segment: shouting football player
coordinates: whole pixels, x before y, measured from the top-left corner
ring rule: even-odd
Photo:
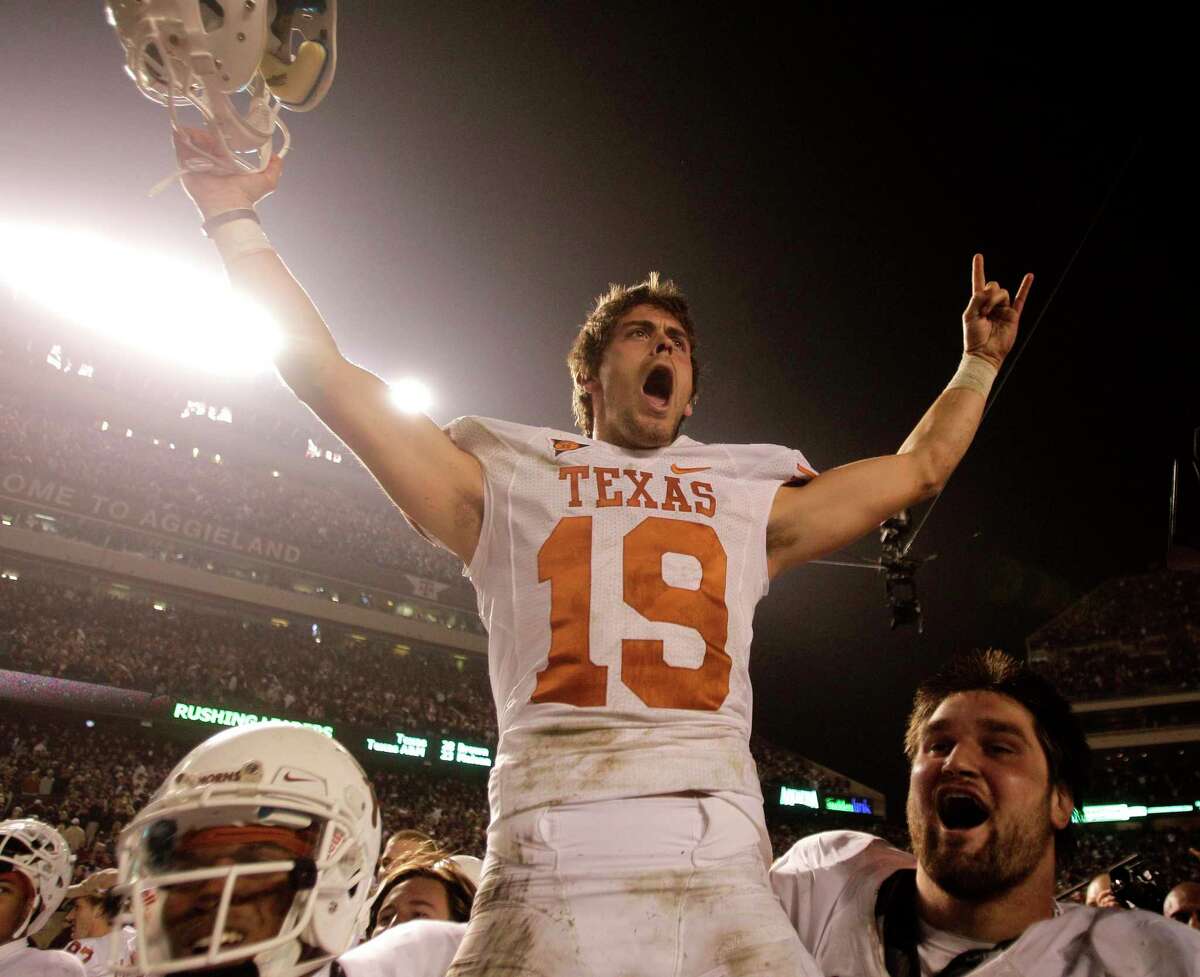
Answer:
[[[603,295],[583,325],[569,357],[579,434],[470,416],[442,430],[425,417],[397,410],[383,381],[345,358],[318,312],[263,233],[253,206],[277,186],[283,163],[277,158],[260,174],[189,173],[183,180],[236,286],[267,309],[286,334],[276,365],[286,383],[361,459],[410,521],[466,563],[489,634],[489,656],[500,738],[491,778],[489,852],[472,920],[451,973],[456,977],[503,971],[510,974],[785,975],[816,972],[768,887],[765,866],[770,857],[758,777],[748,746],[752,709],[748,668],[753,612],[772,577],[871,533],[885,518],[938,492],[976,434],[991,383],[1013,345],[1033,276],[1026,275],[1014,296],[985,275],[982,256],[973,257],[960,367],[897,452],[816,474],[798,451],[769,445],[703,445],[679,432],[696,405],[699,338],[687,302],[676,286],[657,277]],[[178,143],[182,168],[209,136],[194,130]]]
[[[872,835],[851,831],[825,832],[800,840],[771,870],[772,884],[824,973],[876,977],[919,977],[923,975],[991,977],[1042,977],[1171,974],[1175,977],[1200,977],[1200,936],[1146,911],[1058,905],[1054,899],[1056,857],[1070,844],[1072,810],[1081,800],[1090,758],[1086,740],[1068,704],[1046,680],[997,650],[957,658],[918,688],[904,743],[911,767],[907,815],[915,858]]]

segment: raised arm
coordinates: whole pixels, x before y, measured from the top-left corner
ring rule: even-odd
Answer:
[[[183,180],[186,189],[212,230],[232,284],[271,314],[285,337],[274,362],[285,384],[360,458],[394,502],[427,533],[468,563],[478,542],[483,510],[483,474],[477,459],[458,448],[428,417],[400,412],[389,400],[389,388],[380,378],[344,358],[315,305],[248,216],[221,224],[222,216],[249,209],[277,187],[283,162],[276,157],[265,171],[228,176],[191,173]],[[201,145],[210,138],[203,130],[190,130],[191,138]]]
[[[995,282],[985,281],[982,255],[975,254],[972,266],[972,297],[963,315],[964,355],[957,373],[906,439],[897,454],[859,461],[825,472],[805,485],[781,487],[774,500],[767,533],[768,564],[772,575],[839,549],[878,527],[888,516],[938,493],[965,454],[979,426],[990,386],[1015,341],[1020,317],[1034,277],[1026,274],[1014,299]]]

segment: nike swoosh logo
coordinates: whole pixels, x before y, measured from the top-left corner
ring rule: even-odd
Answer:
[[[709,470],[712,466],[688,467],[680,467],[674,464],[670,466],[672,472],[677,475],[683,475],[701,472]]]

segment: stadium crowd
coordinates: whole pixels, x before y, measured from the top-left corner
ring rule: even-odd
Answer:
[[[817,787],[829,791],[845,793],[852,789],[851,781],[846,777],[817,764],[794,752],[780,748],[759,734],[753,734],[751,738],[751,752],[755,759],[760,778],[765,781],[779,782],[791,785]]]
[[[1157,692],[1172,692],[1200,688],[1200,572],[1161,570],[1153,573],[1117,578],[1103,584],[1032,635],[1028,641],[1032,666],[1053,682],[1068,697],[1079,700],[1094,700]]]
[[[1053,657],[1032,662],[1035,669],[1052,681],[1070,698],[1080,701],[1101,700],[1141,694],[1179,692],[1200,687],[1200,632],[1184,631],[1170,639],[1154,642],[1155,647],[1119,644],[1098,648],[1084,648],[1058,651]]]
[[[1164,805],[1191,802],[1200,797],[1200,744],[1189,743],[1149,748],[1128,748],[1093,752],[1093,777],[1097,785],[1101,785],[1105,796],[1096,795],[1096,800],[1135,802],[1139,804]]]
[[[101,721],[91,729],[80,719],[55,718],[27,719],[11,715],[0,716],[0,818],[36,817],[58,828],[73,846],[76,880],[113,865],[116,837],[195,741],[180,741],[129,721]],[[386,835],[399,830],[419,830],[450,850],[481,856],[484,852],[488,812],[485,780],[479,776],[438,776],[423,769],[391,770],[370,766],[370,776],[380,802]],[[1195,846],[1194,832],[1173,826],[1157,830],[1128,824],[1118,828],[1094,825],[1075,826],[1075,852],[1059,866],[1058,889],[1066,889],[1135,853],[1155,865],[1168,885],[1200,875],[1200,864],[1188,849]],[[816,832],[843,828],[874,833],[905,851],[911,847],[905,827],[878,819],[836,813],[781,814],[768,805],[768,821],[774,853],[781,854],[799,839]],[[1100,779],[1110,767],[1102,764],[1094,774]]]
[[[402,657],[390,643],[331,631],[318,642],[309,625],[284,627],[175,606],[159,611],[151,603],[81,591],[26,579],[0,582],[0,667],[202,701],[227,707],[278,714],[290,719],[371,725],[442,734],[453,733],[494,742],[493,708],[483,660],[415,647]]]
[[[462,576],[462,563],[419,537],[375,487],[364,479],[360,491],[350,492],[294,476],[278,477],[256,463],[238,463],[236,450],[222,454],[220,464],[205,452],[195,457],[181,445],[174,451],[165,439],[101,430],[102,420],[57,411],[52,418],[19,396],[6,391],[0,398],[0,465],[33,466],[68,484],[111,498],[139,502],[161,515],[170,514],[214,524],[249,535],[270,537],[299,547],[308,564],[340,578],[381,587],[396,586],[396,574],[407,573],[446,585],[439,598],[465,608],[474,608],[474,593]],[[119,544],[130,535],[117,533],[113,541]],[[86,535],[96,537],[94,527]]]
[[[96,870],[111,866],[116,837],[194,742],[166,738],[136,724],[103,720],[93,728],[80,720],[52,719],[28,720],[9,715],[0,717],[0,741],[6,753],[0,759],[0,817],[36,817],[58,827],[69,842],[77,834],[69,828],[77,821],[82,840],[72,848],[76,856],[75,874],[78,879]],[[435,776],[418,767],[412,770],[372,770],[372,780],[383,812],[385,831],[416,828],[455,850],[481,855],[484,849],[487,818],[486,784],[482,777]]]
[[[1195,622],[1200,612],[1200,573],[1164,569],[1145,574],[1117,577],[1105,582],[1033,634],[1029,642],[1032,647],[1070,647],[1108,640],[1140,640],[1152,635],[1168,633]]]
[[[6,752],[0,763],[0,817],[33,816],[65,830],[77,820],[86,842],[76,847],[76,876],[110,866],[116,836],[192,744],[157,735],[147,728],[120,721],[106,721],[89,728],[80,720],[56,719],[29,720],[10,715],[0,717],[0,741]],[[436,776],[419,767],[395,771],[371,767],[371,777],[383,811],[385,830],[418,829],[453,850],[479,855],[484,852],[488,810],[485,780],[481,777]],[[874,831],[907,846],[907,835],[876,819],[829,814],[809,818],[773,818],[769,826],[778,852],[805,834],[838,826]],[[787,752],[768,744],[781,763]]]
[[[1107,828],[1093,825],[1075,829],[1075,852],[1059,868],[1057,883],[1059,892],[1094,876],[1132,855],[1146,861],[1159,874],[1161,887],[1168,889],[1183,881],[1200,879],[1200,857],[1195,852],[1195,832],[1171,826],[1156,830],[1142,828],[1124,829]]]
[[[24,578],[18,581],[0,581],[0,668],[137,690],[299,720],[381,727],[421,734],[457,735],[495,746],[494,710],[484,659],[415,647],[401,657],[388,642],[325,629],[319,643],[298,625],[287,628],[174,605],[161,610],[142,600],[104,595]],[[849,780],[757,735],[751,743],[761,779],[848,792]]]

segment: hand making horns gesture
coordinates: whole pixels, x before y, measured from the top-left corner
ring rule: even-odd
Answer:
[[[972,271],[972,296],[963,314],[965,353],[984,357],[998,369],[1015,343],[1020,316],[1030,290],[1034,277],[1030,272],[1025,275],[1012,302],[1008,291],[1001,288],[997,282],[985,280],[983,255],[976,253],[973,258]]]

